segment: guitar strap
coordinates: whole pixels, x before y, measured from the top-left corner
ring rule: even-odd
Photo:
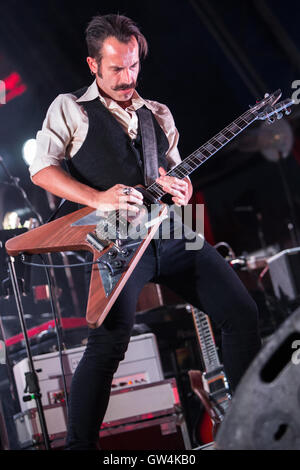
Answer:
[[[139,120],[140,130],[142,141],[143,156],[144,166],[144,178],[146,186],[152,184],[159,175],[158,170],[158,155],[156,135],[154,127],[152,114],[150,110],[143,106],[136,111]]]

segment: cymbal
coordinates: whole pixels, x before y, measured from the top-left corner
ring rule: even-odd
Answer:
[[[292,148],[294,138],[291,126],[286,119],[280,119],[270,125],[263,121],[259,126],[244,133],[239,140],[237,146],[240,151],[245,152],[259,152],[268,160],[274,162],[278,161],[280,157],[286,158],[289,154]]]

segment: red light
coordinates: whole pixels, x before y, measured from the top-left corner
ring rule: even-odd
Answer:
[[[34,297],[35,301],[45,300],[49,300],[49,289],[48,285],[40,285],[36,286],[33,286]]]
[[[12,72],[11,74],[2,80],[4,82],[5,86],[5,103],[9,102],[10,101],[16,97],[21,95],[27,90],[27,86],[22,82],[22,79],[20,75],[16,72]],[[0,102],[0,106],[5,104],[1,103]]]
[[[172,387],[173,394],[174,396],[175,404],[179,404],[180,402],[180,400],[178,390],[176,386],[174,387]]]

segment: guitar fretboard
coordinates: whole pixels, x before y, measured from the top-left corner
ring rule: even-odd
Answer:
[[[232,140],[240,133],[257,119],[258,112],[249,110],[242,115],[203,145],[186,158],[180,163],[169,171],[167,175],[176,177],[182,179],[189,175],[207,161],[208,159]],[[147,188],[147,190],[155,199],[161,199],[166,193],[158,183],[156,181]]]
[[[214,370],[221,365],[220,363],[210,323],[208,316],[202,311],[198,310],[193,307],[192,310],[195,325],[198,337],[200,342],[201,350],[206,372],[210,372]]]

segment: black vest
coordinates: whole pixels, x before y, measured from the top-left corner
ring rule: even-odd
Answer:
[[[132,140],[112,114],[101,102],[98,97],[91,101],[81,102],[88,115],[89,123],[88,132],[85,140],[79,150],[73,157],[66,160],[70,172],[72,176],[81,182],[99,190],[106,190],[119,183],[131,186],[139,184],[144,184],[143,159],[141,136],[139,130],[137,139]],[[169,144],[166,136],[151,112],[156,136],[158,152],[158,166],[162,166],[167,170],[169,169],[166,157],[166,152],[169,148]],[[72,93],[78,98],[84,94],[87,89],[87,87]]]

